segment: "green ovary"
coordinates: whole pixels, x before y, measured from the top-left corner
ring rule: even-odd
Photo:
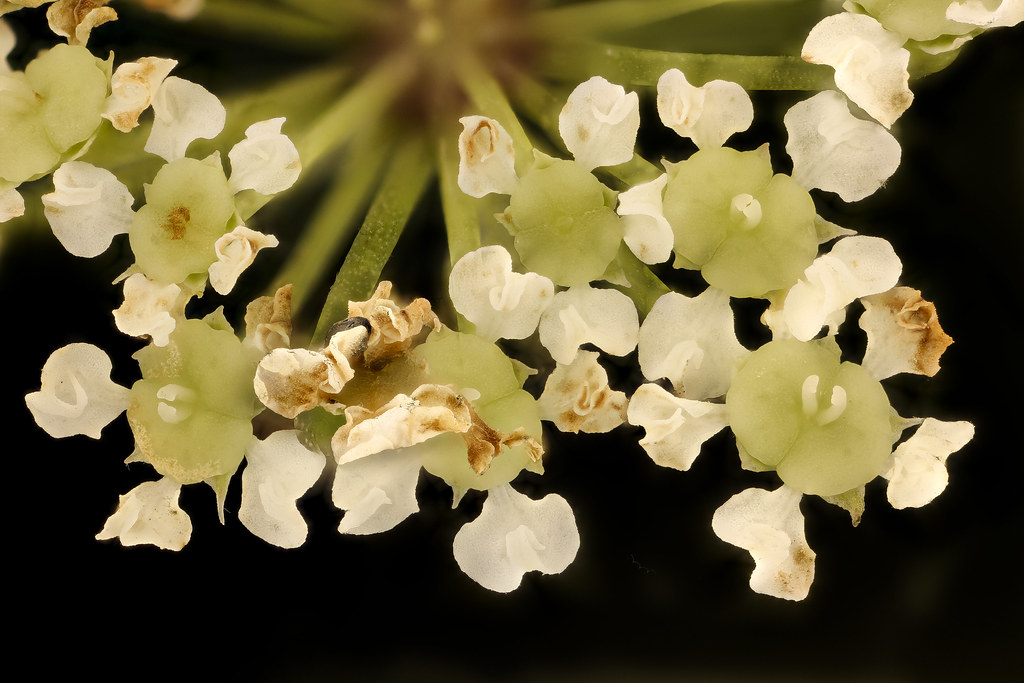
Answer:
[[[790,340],[772,341],[753,353],[737,374],[726,397],[731,426],[739,447],[755,460],[776,471],[786,484],[805,493],[825,496],[837,495],[861,486],[879,475],[890,454],[893,440],[888,398],[878,381],[859,365],[840,362],[837,353],[819,343]]]

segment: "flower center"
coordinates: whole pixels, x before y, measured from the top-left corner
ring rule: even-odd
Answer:
[[[802,408],[804,416],[821,426],[827,425],[839,418],[843,413],[847,405],[847,394],[844,388],[839,385],[833,386],[828,406],[821,406],[818,397],[818,387],[820,379],[818,375],[811,374],[804,381],[801,388]]]

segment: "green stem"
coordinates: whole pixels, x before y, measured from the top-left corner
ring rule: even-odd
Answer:
[[[533,146],[501,86],[493,76],[479,64],[472,60],[465,60],[460,66],[459,76],[463,86],[477,110],[477,114],[486,116],[497,120],[512,138],[515,151],[516,169],[520,176],[533,162]]]
[[[445,270],[444,275],[446,282],[452,266],[464,255],[481,247],[480,222],[477,208],[479,203],[460,189],[457,180],[459,160],[454,130],[452,136],[439,136],[438,145],[438,158],[439,186],[448,241],[450,265]],[[459,331],[473,333],[476,327],[461,314],[456,312]]]
[[[367,20],[379,6],[375,3],[353,0],[277,0],[278,3],[288,8],[290,12],[297,12],[317,22],[327,23],[346,31],[351,31],[365,24]]]
[[[314,340],[321,339],[332,324],[347,317],[349,301],[367,300],[371,295],[418,200],[432,175],[433,164],[423,138],[399,141],[397,151],[386,171],[379,191],[328,294],[313,336]]]
[[[336,29],[329,25],[298,13],[288,8],[282,8],[248,0],[207,0],[195,22],[229,30],[233,34],[249,34],[256,37],[273,39],[278,42],[285,41],[311,49],[325,49],[334,45],[338,37]]]
[[[587,35],[594,36],[611,31],[631,29],[703,9],[732,2],[776,2],[792,0],[603,0],[595,2],[586,2],[544,10],[539,13],[539,23],[542,29],[561,39],[566,35]]]
[[[626,278],[630,283],[630,287],[619,289],[631,298],[642,316],[646,316],[658,298],[670,291],[669,287],[664,284],[649,268],[634,255],[624,242],[619,245],[618,261]]]

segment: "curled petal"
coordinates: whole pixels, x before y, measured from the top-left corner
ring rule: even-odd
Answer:
[[[25,206],[24,199],[16,189],[12,188],[5,191],[0,191],[0,223],[4,222],[23,215],[25,211]]]
[[[387,363],[390,359],[403,354],[411,347],[415,337],[420,334],[425,326],[430,325],[436,330],[440,329],[441,322],[432,310],[428,299],[416,298],[405,307],[401,307],[390,298],[392,283],[386,280],[380,282],[371,298],[362,302],[349,301],[349,317],[366,319],[371,327],[364,354],[364,363],[369,367],[373,368]]]
[[[549,377],[538,403],[540,417],[553,422],[560,431],[567,432],[604,433],[610,431],[625,421],[627,400],[623,392],[610,389],[606,371],[598,362],[598,352],[579,351],[571,365],[558,364]]]
[[[57,438],[82,434],[98,440],[102,429],[129,406],[129,390],[110,380],[111,362],[102,350],[91,344],[73,343],[54,351],[43,366],[40,391],[31,393],[24,398],[36,422],[51,436]]]
[[[110,121],[114,128],[126,133],[138,126],[138,119],[142,112],[150,106],[154,95],[170,72],[177,64],[176,60],[153,57],[145,57],[133,62],[123,63],[115,70],[111,78],[111,94],[107,99],[105,109],[102,116]]]
[[[239,142],[228,153],[232,171],[228,182],[235,192],[250,189],[265,195],[276,194],[292,186],[300,174],[301,165],[297,149],[288,137],[280,132],[285,119],[281,117],[255,123],[245,129],[246,139]]]
[[[1014,26],[1024,21],[1024,0],[1003,0],[993,9],[988,9],[987,5],[992,5],[981,0],[965,0],[962,2],[954,1],[947,7],[945,16],[949,20],[981,27],[986,29],[990,28]]]
[[[901,149],[896,139],[878,123],[855,118],[850,112],[844,97],[833,91],[825,91],[793,106],[786,114],[784,119],[788,134],[787,151],[794,161],[793,178],[806,189],[817,188],[836,193],[846,202],[858,201],[874,193],[895,171],[900,163]]]
[[[737,83],[721,80],[713,80],[700,87],[692,86],[679,69],[669,69],[658,79],[657,109],[662,122],[682,137],[691,138],[698,148],[720,147],[732,134],[746,130],[753,122],[753,105],[746,91]]]
[[[477,519],[463,526],[455,537],[453,547],[454,556],[461,569],[472,579],[489,590],[504,593],[510,592],[519,586],[525,573],[532,570],[552,575],[564,571],[576,556],[580,540],[574,516],[568,503],[560,496],[551,493],[538,501],[529,499],[505,484],[489,490],[480,515]]]
[[[287,284],[279,288],[273,296],[258,297],[247,305],[244,319],[246,327],[245,344],[257,348],[265,354],[276,348],[289,347],[292,332],[291,311],[292,284]]]
[[[57,35],[67,38],[70,45],[85,45],[93,29],[101,24],[117,19],[117,15],[114,9],[104,6],[110,0],[90,0],[86,2],[79,0],[57,0],[47,10],[46,16],[51,30]]]
[[[122,332],[135,337],[151,336],[156,346],[166,346],[169,340],[169,336],[176,326],[176,317],[183,313],[183,302],[179,299],[182,289],[176,284],[164,285],[149,279],[143,273],[135,273],[124,281],[124,303],[112,313],[116,326]]]
[[[813,28],[803,46],[802,58],[810,63],[830,65],[835,69],[835,84],[853,101],[887,128],[910,106],[914,96],[908,86],[909,77],[908,66],[910,54],[903,46],[903,37],[887,30],[874,18],[863,14],[843,13],[826,17]]]
[[[154,545],[163,549],[177,551],[182,549],[190,539],[192,528],[190,518],[177,504],[182,484],[167,476],[159,480],[143,483],[119,498],[118,508],[108,519],[103,528],[96,536],[97,540],[119,539],[122,545],[129,546],[144,544]]]
[[[628,354],[636,347],[639,329],[639,322],[637,312],[631,300],[625,295],[613,289],[595,289],[585,285],[574,287],[556,294],[551,305],[543,314],[539,326],[540,340],[557,362],[567,365],[572,362],[579,347],[585,343],[592,343],[608,353],[619,356]]]
[[[55,191],[42,196],[45,215],[55,236],[71,254],[82,257],[95,257],[107,249],[115,235],[128,233],[135,215],[131,207],[134,200],[127,187],[108,170],[80,161],[69,161],[61,165],[53,174]]]
[[[952,338],[944,332],[939,324],[934,304],[923,299],[919,290],[906,287],[896,287],[887,292],[863,298],[865,313],[860,317],[859,326],[867,332],[868,341],[862,365],[877,379],[884,379],[898,373],[903,372],[933,376],[939,371],[939,357],[953,342]]]
[[[750,585],[755,592],[789,600],[803,600],[807,595],[813,579],[815,554],[806,543],[804,531],[804,519],[799,509],[801,493],[785,485],[772,492],[756,488],[748,489],[732,497],[715,512],[711,523],[714,533],[724,541],[749,551],[755,562],[755,568],[751,576]]]
[[[663,213],[663,192],[668,179],[668,174],[663,174],[656,180],[637,185],[626,191],[619,194],[616,213],[623,218],[624,241],[637,258],[643,262],[651,265],[664,262],[671,256],[674,240],[674,233]]]
[[[334,363],[321,353],[304,349],[276,348],[261,360],[257,368],[254,379],[255,394],[263,404],[280,415],[291,419],[306,411],[322,405],[330,412],[335,412],[332,406],[334,396],[342,390],[346,380],[340,376]]]
[[[303,544],[307,534],[307,525],[297,507],[297,501],[318,479],[326,463],[325,456],[306,447],[299,439],[300,432],[296,430],[281,430],[273,433],[264,440],[253,439],[246,450],[246,466],[242,474],[242,494],[238,515],[241,522],[249,531],[270,544],[284,548],[294,548]]]
[[[932,501],[946,488],[948,477],[945,463],[949,455],[961,449],[974,437],[974,426],[968,422],[945,422],[926,417],[912,437],[898,446],[893,453],[887,469],[882,476],[888,479],[887,498],[894,508],[920,507]]]
[[[490,193],[511,194],[519,182],[514,168],[515,156],[512,138],[496,120],[480,116],[469,116],[459,119],[464,127],[458,141],[460,158],[458,178],[458,187],[465,193],[473,197],[482,197]]]
[[[537,327],[542,313],[552,301],[554,290],[551,280],[535,273],[520,274],[513,272],[511,256],[503,246],[494,245],[483,247],[464,256],[453,266],[449,281],[449,291],[453,305],[463,315],[477,326],[477,334],[490,341],[501,338],[522,339],[530,336]]]
[[[689,469],[697,457],[704,442],[723,429],[729,423],[725,405],[686,399],[674,396],[656,384],[642,384],[629,401],[627,416],[630,423],[644,428],[646,433],[639,443],[655,463],[661,466],[685,471]]]
[[[421,464],[420,455],[416,446],[387,451],[339,465],[336,470],[331,499],[338,508],[346,511],[339,525],[339,532],[360,535],[380,533],[389,530],[411,515],[419,510],[416,498],[416,490]]]
[[[559,115],[559,131],[567,148],[579,164],[589,171],[596,167],[620,164],[632,159],[639,123],[639,103],[637,94],[633,92],[627,94],[621,86],[613,84],[601,77],[595,76],[574,89]]]
[[[154,124],[144,149],[169,161],[183,158],[190,143],[198,138],[211,139],[220,133],[224,126],[226,115],[224,107],[216,96],[200,85],[177,77],[172,76],[165,79],[153,98]]]
[[[266,235],[240,225],[230,232],[223,235],[217,239],[214,245],[217,261],[210,265],[208,270],[211,284],[219,294],[228,294],[234,286],[242,272],[254,262],[257,253],[264,248],[278,246],[278,239],[271,235]]]

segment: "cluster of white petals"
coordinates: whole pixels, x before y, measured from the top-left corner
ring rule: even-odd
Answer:
[[[512,138],[496,120],[481,116],[468,116],[460,119],[463,128],[458,141],[460,160],[457,182],[460,189],[470,196],[479,198],[491,193],[511,194],[519,182],[515,170],[515,154]]]
[[[192,525],[188,515],[178,506],[181,484],[168,476],[161,479],[141,484],[119,498],[118,508],[108,519],[96,537],[97,540],[119,539],[123,546],[150,544],[166,550],[179,551],[186,545],[191,537]]]
[[[907,287],[896,287],[892,290],[860,299],[866,309],[859,321],[860,327],[866,331],[867,345],[862,364],[876,379],[884,379],[898,373],[909,373],[933,376],[939,371],[939,357],[954,340],[942,331],[933,303],[923,300],[920,291]]]
[[[283,548],[294,548],[302,545],[307,535],[307,525],[297,507],[297,500],[318,480],[327,460],[322,453],[307,448],[300,440],[300,432],[296,430],[283,430],[272,433],[264,440],[253,438],[246,450],[246,466],[242,474],[242,493],[238,516],[241,523],[252,533],[267,542]]]
[[[151,104],[154,96],[169,73],[177,64],[176,60],[156,57],[145,57],[133,62],[123,63],[115,70],[111,78],[111,94],[107,99],[105,109],[102,116],[110,121],[114,128],[125,133],[138,126],[138,118]]]
[[[165,79],[152,98],[154,120],[151,132],[144,149],[163,158],[169,162],[184,157],[189,144],[198,138],[211,139],[217,136],[223,128],[226,120],[226,110],[218,98],[201,85],[172,76]]]
[[[673,68],[662,74],[657,85],[657,107],[662,123],[682,137],[691,138],[698,148],[720,147],[732,134],[746,130],[753,122],[753,105],[746,91],[737,83],[721,80],[713,80],[700,87],[692,86],[681,71]]]
[[[228,294],[234,286],[242,272],[253,263],[258,252],[264,248],[278,246],[278,239],[272,235],[267,235],[240,225],[230,232],[223,235],[216,240],[214,247],[217,259],[208,269],[210,285],[220,294]]]
[[[513,272],[511,255],[500,244],[483,247],[467,254],[458,260],[453,267],[449,279],[449,293],[455,309],[475,325],[478,335],[490,341],[500,339],[522,339],[531,335],[537,327],[542,313],[551,303],[554,295],[553,283],[546,277],[532,272],[521,274]]]
[[[638,443],[657,465],[684,471],[689,469],[697,457],[704,442],[723,429],[729,423],[725,405],[677,397],[656,384],[647,383],[640,386],[630,399],[627,412],[629,423],[645,428],[645,435]]]
[[[828,65],[834,67],[836,85],[854,102],[888,129],[910,105],[914,97],[908,86],[910,53],[903,47],[904,37],[887,30],[874,18],[863,14],[842,13],[827,17],[812,28],[802,48],[802,58],[811,63]]]
[[[577,162],[588,171],[597,167],[615,165],[632,160],[639,124],[639,100],[636,92],[626,93],[623,87],[611,83],[599,76],[595,76],[575,88],[560,113],[558,121],[560,134],[567,148]]]
[[[794,163],[792,178],[807,189],[817,188],[836,193],[846,202],[858,201],[874,193],[897,170],[901,157],[901,149],[897,140],[883,127],[875,122],[860,119],[851,114],[845,98],[834,91],[824,91],[790,108],[783,119],[788,133],[786,149]]]
[[[759,593],[790,600],[801,600],[806,597],[813,579],[815,554],[807,544],[804,531],[804,519],[799,507],[801,493],[784,485],[772,492],[757,488],[751,488],[733,496],[713,514],[712,529],[722,540],[749,551],[756,564],[750,579],[751,589]]]
[[[990,28],[1014,26],[1024,21],[1024,0],[1003,0],[996,6],[989,8],[993,3],[980,0],[966,0],[962,2],[954,1],[947,7],[945,16],[949,20],[981,27],[986,29]]]
[[[113,382],[110,378],[112,366],[108,356],[96,346],[84,343],[74,343],[53,351],[41,370],[41,390],[26,395],[25,401],[37,424],[53,437],[58,438],[82,434],[98,440],[102,429],[129,406],[129,390]]]
[[[89,0],[85,2],[81,0],[56,0],[47,10],[46,15],[50,29],[57,35],[66,38],[70,45],[85,45],[93,29],[100,25],[117,19],[117,13],[111,8],[105,6],[109,0]]]
[[[616,212],[621,217],[624,231],[623,240],[640,261],[650,265],[664,262],[671,256],[675,237],[671,227],[664,215],[663,208],[663,192],[668,180],[668,174],[663,174],[655,180],[636,185],[619,194]]]
[[[182,290],[177,284],[165,285],[150,279],[142,273],[134,273],[124,281],[124,301],[120,307],[112,312],[116,327],[123,333],[136,337],[151,336],[155,346],[166,346],[169,340],[169,336],[176,326],[177,316],[182,314],[184,303],[180,297]]]
[[[864,236],[852,236],[838,240],[830,253],[818,257],[805,271],[803,276],[789,291],[783,304],[782,317],[790,333],[802,342],[814,338],[826,323],[832,324],[831,317],[857,298],[886,291],[895,286],[903,267],[888,241],[880,238]]]
[[[421,467],[421,445],[387,451],[337,465],[332,492],[333,505],[346,512],[339,525],[339,532],[357,535],[367,535],[388,531],[419,510],[416,498],[416,488]]]
[[[580,346],[590,342],[610,354],[618,356],[626,355],[636,348],[639,330],[639,321],[636,309],[630,298],[615,289],[597,289],[584,285],[572,287],[555,295],[551,304],[542,315],[539,327],[540,342],[558,363],[571,364]]]
[[[579,351],[570,365],[558,364],[547,380],[543,391],[538,400],[538,411],[541,419],[552,421],[559,430],[565,432],[606,433],[625,422],[627,401],[624,392],[614,390],[609,386],[607,373],[598,362],[598,352]]]
[[[54,234],[68,252],[76,256],[92,258],[102,253],[109,247],[114,236],[127,233],[134,219],[133,198],[128,188],[109,171],[83,161],[67,161],[53,172],[54,192],[43,195],[44,213]]]
[[[728,294],[721,290],[710,287],[693,299],[679,293],[671,292],[659,297],[645,319],[638,336],[638,360],[644,376],[649,380],[668,378],[677,393],[690,399],[699,400],[723,396],[729,388],[735,366],[748,352],[738,341],[734,328],[735,321]]]
[[[228,155],[231,164],[230,187],[236,192],[247,189],[266,195],[276,194],[290,188],[296,181],[302,169],[297,149],[288,137],[280,132],[285,119],[281,117],[258,122],[251,125],[245,131],[246,138],[233,146]]]
[[[364,363],[369,367],[373,368],[408,350],[425,326],[429,325],[438,331],[442,325],[427,299],[421,298],[415,299],[403,308],[390,298],[392,286],[390,281],[382,280],[369,300],[358,302],[349,301],[349,318],[363,318],[370,323],[370,331],[364,352]]]
[[[578,553],[580,539],[571,506],[560,496],[551,493],[540,500],[533,500],[505,485],[489,489],[479,517],[461,528],[454,538],[453,551],[459,567],[472,579],[484,587],[495,592],[508,593],[519,586],[525,573],[532,570],[552,575],[564,571]]]
[[[974,426],[968,422],[946,422],[926,417],[912,437],[898,446],[893,453],[882,476],[888,480],[887,497],[891,505],[897,509],[922,506],[934,500],[946,487],[948,480],[946,461],[951,454],[961,449],[974,437]]]

